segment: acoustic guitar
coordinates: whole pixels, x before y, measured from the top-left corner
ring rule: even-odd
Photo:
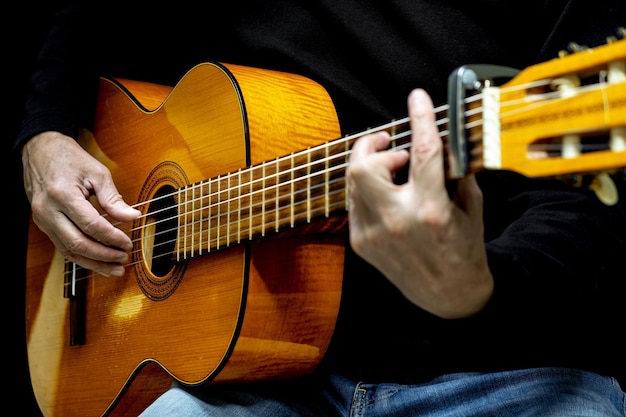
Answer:
[[[303,376],[314,370],[328,349],[340,303],[349,191],[344,179],[352,144],[364,134],[386,129],[393,137],[389,151],[410,147],[409,119],[395,120],[381,126],[342,138],[331,98],[319,84],[298,75],[223,63],[202,63],[191,69],[174,87],[121,79],[101,79],[94,129],[80,135],[81,146],[109,168],[120,192],[143,213],[134,223],[116,225],[133,237],[132,261],[123,277],[103,277],[64,260],[44,234],[31,222],[28,239],[26,297],[27,348],[32,388],[45,417],[135,415],[169,387],[173,379],[189,385],[236,383]],[[449,76],[449,103],[436,109],[441,135],[447,150],[446,174],[450,180],[481,170],[512,170],[532,177],[560,177],[575,184],[592,187],[607,204],[615,203],[617,196],[611,179],[626,167],[626,40],[611,37],[605,45],[572,53],[520,70],[479,64],[460,68]]]

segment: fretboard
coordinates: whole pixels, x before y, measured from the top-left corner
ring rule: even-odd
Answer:
[[[347,211],[348,206],[348,192],[346,180],[346,171],[352,146],[356,139],[366,134],[386,130],[392,135],[391,149],[398,149],[409,146],[410,138],[407,119],[387,124],[358,134],[327,142],[299,152],[286,155],[243,169],[198,182],[177,190],[176,197],[178,204],[178,230],[176,258],[185,259],[262,237],[269,233],[274,233]]]

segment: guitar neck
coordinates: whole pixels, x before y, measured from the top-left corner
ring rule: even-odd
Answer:
[[[195,183],[179,189],[175,193],[178,211],[178,230],[176,256],[186,258],[259,238],[278,231],[313,222],[318,219],[344,214],[348,207],[348,192],[346,180],[346,172],[352,145],[362,135],[386,130],[392,137],[391,150],[408,148],[410,144],[410,132],[407,118],[357,134],[351,135],[233,172]]]
[[[602,47],[539,64],[519,72],[509,68],[490,66],[468,66],[450,76],[450,104],[436,109],[440,135],[444,143],[446,178],[454,179],[483,170],[512,170],[531,177],[565,177],[573,175],[605,173],[625,166],[626,130],[626,74],[623,67],[626,57],[626,40],[615,40]],[[390,150],[405,149],[410,146],[410,129],[407,117],[375,128],[186,186],[175,191],[176,212],[171,216],[176,219],[175,258],[183,259],[262,237],[272,233],[346,212],[348,205],[348,192],[345,176],[352,145],[362,135],[386,130],[392,138]],[[469,77],[473,89],[471,98],[463,82]],[[494,79],[508,79],[501,87],[494,86]],[[598,137],[606,138],[605,144],[600,144]]]

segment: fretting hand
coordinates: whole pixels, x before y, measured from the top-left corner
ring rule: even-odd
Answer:
[[[348,171],[350,198],[349,211],[350,241],[354,251],[378,269],[413,303],[436,315],[445,318],[458,318],[472,316],[485,306],[493,293],[493,281],[487,262],[483,241],[482,194],[473,175],[458,180],[454,201],[449,197],[445,182],[443,159],[443,145],[436,128],[432,100],[423,90],[415,90],[409,96],[408,105],[412,135],[411,151],[387,151],[390,139],[386,131],[361,137],[354,145]],[[405,166],[410,161],[408,181],[400,185],[393,183],[393,174]]]

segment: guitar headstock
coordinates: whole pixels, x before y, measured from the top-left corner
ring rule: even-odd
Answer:
[[[602,46],[586,48],[571,43],[569,51],[560,53],[558,58],[531,66],[519,72],[509,68],[489,66],[470,66],[461,68],[450,76],[449,85],[450,104],[449,139],[452,177],[458,177],[484,169],[497,169],[512,170],[531,177],[557,177],[579,182],[583,176],[597,177],[596,181],[588,181],[592,187],[600,188],[599,195],[607,204],[616,201],[617,195],[612,196],[607,176],[626,168],[626,30],[622,28]],[[509,78],[503,85],[495,86],[493,81],[498,78]],[[469,97],[469,90],[477,94]]]

